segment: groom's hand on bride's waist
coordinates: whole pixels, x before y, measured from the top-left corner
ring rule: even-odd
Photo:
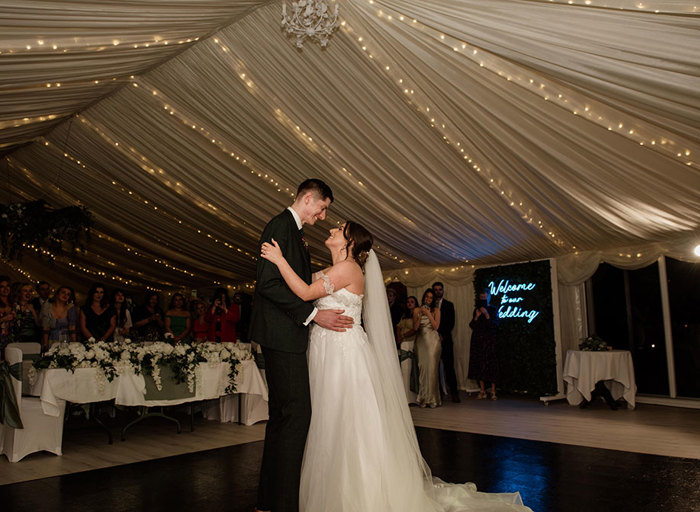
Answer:
[[[353,326],[354,321],[352,317],[341,315],[345,311],[341,309],[328,309],[326,310],[319,310],[313,319],[313,321],[320,326],[333,331],[343,332]]]

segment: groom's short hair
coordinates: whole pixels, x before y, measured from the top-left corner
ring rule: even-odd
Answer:
[[[326,183],[319,179],[312,178],[306,180],[299,185],[296,196],[298,198],[302,196],[309,191],[312,191],[322,199],[330,199],[331,204],[334,200],[332,190]]]

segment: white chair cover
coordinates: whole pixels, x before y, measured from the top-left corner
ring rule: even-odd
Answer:
[[[20,349],[22,352],[22,389],[24,394],[29,396],[31,386],[29,379],[29,368],[32,366],[33,360],[26,355],[39,355],[41,352],[41,344],[37,342],[18,342],[16,343],[9,343],[6,347],[11,347]]]
[[[43,450],[51,452],[57,455],[62,455],[62,440],[65,403],[57,417],[45,415],[43,411],[40,400],[36,398],[22,396],[22,382],[13,377],[12,380],[24,429],[15,429],[4,425],[0,426],[3,431],[0,435],[1,443],[0,448],[11,462],[17,462],[28,454]],[[8,345],[5,350],[5,359],[10,364],[21,363],[23,359],[23,348],[29,352],[40,346],[36,343],[19,343]]]

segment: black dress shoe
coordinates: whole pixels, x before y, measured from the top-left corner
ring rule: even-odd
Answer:
[[[456,392],[451,394],[451,398],[452,402],[457,403],[461,403],[461,400],[458,392]]]

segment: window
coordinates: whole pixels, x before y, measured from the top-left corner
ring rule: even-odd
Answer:
[[[689,397],[700,398],[700,264],[684,262],[670,258],[666,258],[673,343],[673,348],[677,393],[678,397]]]
[[[622,270],[607,264],[601,264],[592,278],[592,286],[593,308],[589,303],[589,311],[593,314],[592,330],[591,334],[596,334],[616,349],[630,350],[633,356],[638,393],[648,394],[669,395],[669,390],[658,265],[655,263],[647,267],[636,270]]]

